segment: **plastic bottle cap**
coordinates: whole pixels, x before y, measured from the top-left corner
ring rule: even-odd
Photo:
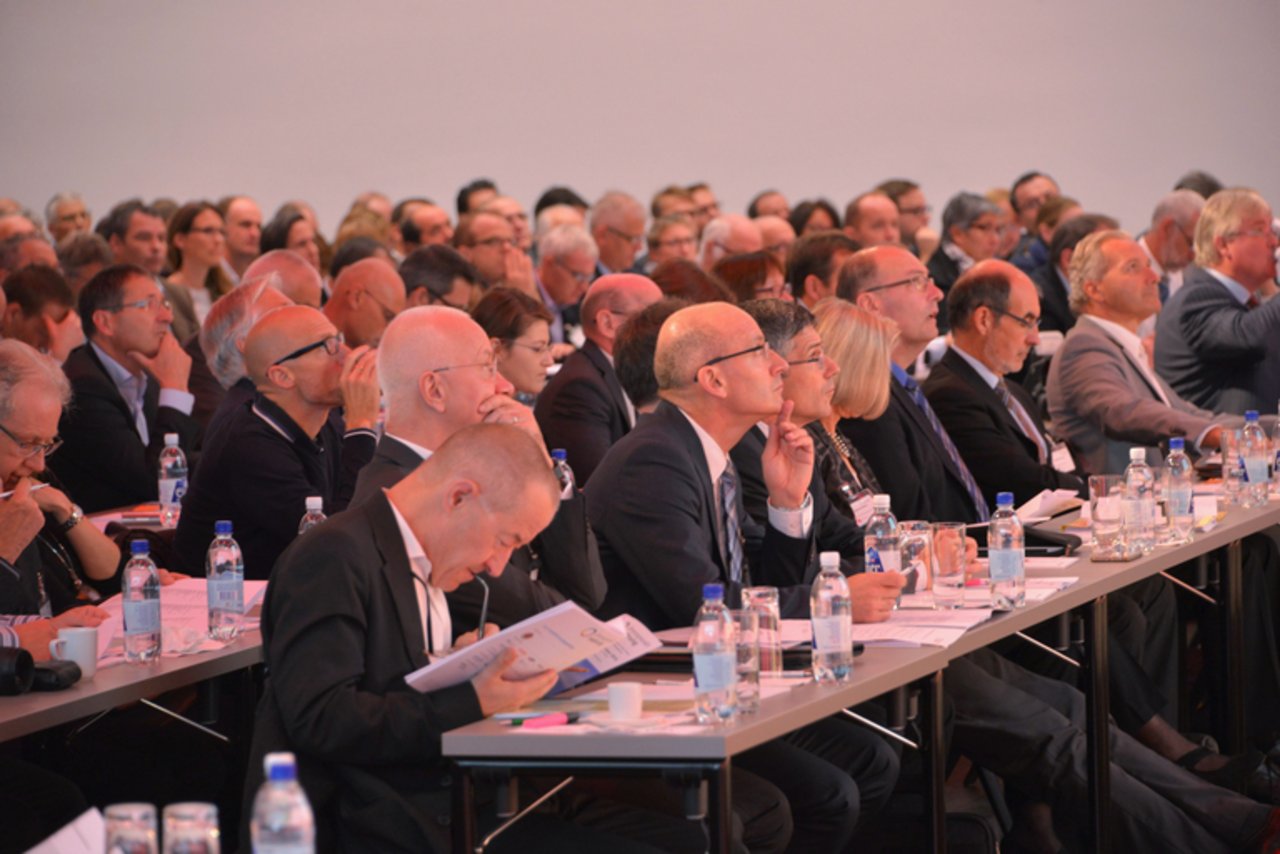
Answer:
[[[1145,462],[1146,458],[1146,452],[1145,448],[1138,447],[1130,448],[1129,456],[1131,461],[1140,461]]]
[[[567,461],[567,450],[560,448],[551,450],[551,456],[553,460],[560,461]]]
[[[310,496],[305,499],[305,507],[307,511],[322,511],[323,505],[323,498],[320,496]]]
[[[149,554],[149,544],[147,540],[143,539],[136,539],[131,541],[130,548],[131,554],[137,555],[142,554]]]
[[[267,754],[264,758],[264,773],[269,780],[275,781],[296,780],[296,760],[294,754],[290,752],[274,752]]]
[[[820,565],[823,569],[830,568],[839,569],[841,558],[840,552],[835,551],[824,551],[820,553]]]
[[[1183,451],[1185,447],[1185,443],[1183,437],[1174,437],[1169,440],[1169,447],[1171,451]]]
[[[1257,421],[1259,417],[1258,411],[1254,410],[1247,410],[1245,413],[1245,420],[1248,422]]]
[[[179,435],[175,433],[166,433],[164,436],[165,445],[169,447],[176,447],[179,443]]]
[[[1014,503],[1014,495],[1010,492],[1001,492],[997,494],[996,501],[997,507],[1012,507]]]
[[[877,511],[887,511],[890,509],[891,501],[891,496],[886,494],[877,494],[873,496],[873,509]]]
[[[233,526],[231,520],[219,520],[215,522],[215,535],[220,536],[230,536],[233,530]]]
[[[718,600],[722,601],[724,597],[724,588],[722,583],[709,583],[703,585],[703,600]]]

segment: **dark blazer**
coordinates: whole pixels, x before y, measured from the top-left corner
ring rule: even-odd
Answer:
[[[613,443],[629,431],[626,397],[606,354],[593,341],[587,341],[582,349],[569,356],[538,397],[534,412],[548,448],[564,448],[578,483],[585,483]]]
[[[893,513],[901,520],[978,522],[979,517],[959,472],[946,453],[941,441],[909,394],[895,378],[890,381],[890,403],[885,413],[875,420],[843,419],[838,428],[870,463],[880,483],[891,497]]]
[[[1251,311],[1237,300],[1223,284],[1201,268],[1193,266],[1186,269],[1181,287],[1169,300],[1158,316],[1155,352],[1155,369],[1183,398],[1203,409],[1239,415],[1250,409],[1271,412],[1280,398],[1280,299],[1272,299]]]
[[[863,570],[864,564],[863,530],[852,520],[835,508],[829,498],[824,477],[816,456],[810,488],[813,504],[817,551],[837,551],[841,553],[846,574]],[[733,449],[730,454],[738,473],[746,510],[762,529],[767,525],[767,506],[768,494],[762,472],[762,456],[767,439],[762,430],[757,426],[751,429]],[[820,567],[816,562],[812,562],[803,576],[794,583],[811,585]]]
[[[58,430],[65,444],[47,463],[65,486],[70,497],[88,513],[157,500],[158,459],[166,433],[178,433],[179,443],[188,456],[189,467],[194,468],[199,425],[192,417],[172,408],[159,406],[159,385],[148,375],[143,407],[148,426],[149,443],[144,446],[129,409],[107,371],[88,343],[72,351],[63,367],[72,387],[73,402],[63,410]]]
[[[196,335],[183,349],[192,359],[188,386],[190,393],[196,398],[191,417],[206,429],[210,420],[227,393],[208,367],[207,361]]]
[[[1036,287],[1040,299],[1041,329],[1061,331],[1064,335],[1075,325],[1076,317],[1069,307],[1069,300],[1056,265],[1047,264],[1038,268],[1029,275]]]
[[[740,588],[729,580],[729,563],[716,532],[719,513],[700,440],[684,414],[673,404],[664,401],[611,449],[585,487],[589,517],[598,537],[608,590],[600,615],[607,619],[628,612],[654,630],[691,625],[702,600],[702,585],[711,582],[725,583],[727,603],[740,602]],[[771,526],[762,529],[740,505],[739,515],[745,540],[745,555],[753,583],[779,586],[783,617],[807,617],[809,587],[794,581],[805,576],[815,538],[791,538]]]
[[[573,497],[562,501],[551,523],[529,545],[514,551],[503,573],[497,578],[488,578],[490,600],[487,621],[506,627],[569,599],[590,611],[597,609],[605,599],[605,581],[595,537],[587,520],[585,498],[577,492]],[[371,460],[359,474],[353,504],[366,502],[401,480],[422,462],[417,452],[390,436],[383,435]],[[447,596],[455,628],[460,633],[476,627],[483,600],[483,587],[474,581],[463,585]]]
[[[923,387],[933,408],[965,461],[989,504],[994,505],[997,492],[1012,491],[1019,506],[1045,489],[1071,489],[1087,495],[1085,484],[1078,475],[1058,472],[1050,463],[1040,464],[1036,444],[1024,435],[994,390],[953,348],[949,350],[931,372]],[[1007,382],[1010,392],[1026,410],[1050,449],[1053,442],[1044,431],[1031,396],[1016,382]]]
[[[943,293],[943,299],[939,302],[937,322],[939,334],[945,334],[949,328],[946,297],[952,287],[960,276],[959,265],[943,249],[941,244],[930,258],[926,266],[929,274],[933,279],[935,284]]]
[[[449,851],[450,771],[440,751],[441,733],[482,718],[478,698],[469,682],[424,695],[407,687],[403,676],[427,664],[417,595],[403,541],[389,502],[382,495],[335,517],[296,541],[281,557],[266,594],[262,614],[263,647],[269,677],[257,713],[246,792],[245,822],[252,813],[251,800],[262,778],[261,761],[266,751],[291,750],[297,757],[300,780],[316,816],[318,851]]]

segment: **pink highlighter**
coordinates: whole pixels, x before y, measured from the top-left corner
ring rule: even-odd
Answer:
[[[530,729],[537,729],[576,723],[581,715],[577,712],[566,713],[558,712],[541,715],[536,717],[519,720],[513,722],[515,726]]]

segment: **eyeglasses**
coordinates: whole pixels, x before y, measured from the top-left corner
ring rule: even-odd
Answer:
[[[540,342],[537,344],[531,344],[516,340],[511,340],[509,345],[521,347],[530,351],[539,357],[545,354],[550,350],[551,344],[548,342]]]
[[[483,240],[475,241],[469,245],[474,246],[496,247],[504,249],[516,247],[516,243],[514,239],[500,236],[495,236]]]
[[[1003,227],[997,223],[981,223],[975,222],[968,228],[971,230],[976,230],[988,233],[1000,230]]]
[[[704,363],[698,370],[715,365],[722,362],[746,355],[759,352],[766,357],[772,352],[770,346],[766,341],[759,344],[736,352],[713,358]],[[695,381],[696,377],[697,372],[695,372]]]
[[[1034,315],[1018,316],[1004,310],[993,307],[988,305],[987,308],[998,315],[1009,318],[1027,330],[1039,329],[1042,322],[1042,318]]]
[[[590,284],[594,273],[584,273],[573,270],[562,259],[556,258],[552,261],[564,270],[571,276],[573,280],[579,284]]]
[[[786,282],[780,282],[775,284],[762,284],[754,288],[754,294],[759,298],[766,298],[770,297],[779,298],[786,292]]]
[[[221,227],[211,226],[195,228],[189,229],[189,233],[193,233],[202,234],[206,236],[216,236],[226,237],[226,229]]]
[[[42,453],[47,457],[53,454],[63,444],[63,440],[56,435],[49,443],[43,443],[21,439],[8,429],[0,424],[0,431],[15,443],[20,455],[24,458],[30,458]]]
[[[295,350],[273,362],[271,366],[278,366],[287,361],[295,359],[321,348],[330,356],[336,356],[340,351],[344,341],[343,333],[336,333],[322,339]]]
[[[120,305],[109,308],[108,310],[115,313],[131,308],[141,310],[154,311],[158,305],[167,310],[172,308],[170,301],[166,298],[158,296],[150,296],[149,298],[122,303]]]
[[[612,226],[608,226],[607,230],[615,236],[636,246],[642,245],[644,240],[644,235],[631,235]]]
[[[496,354],[492,354],[484,361],[443,366],[427,369],[428,372],[440,373],[458,369],[469,368],[482,368],[487,378],[492,378],[496,376],[497,370],[497,361]]]
[[[925,292],[929,287],[934,285],[934,280],[929,274],[922,272],[907,278],[865,289],[863,293],[870,293],[907,285],[917,292]]]
[[[931,206],[925,205],[910,207],[900,207],[899,210],[900,215],[917,216],[926,216],[931,214],[932,210]]]
[[[788,360],[787,365],[793,367],[807,365],[819,365],[823,364],[826,358],[825,352],[820,348],[815,355],[805,359],[793,360]]]
[[[694,237],[684,237],[680,238],[663,239],[657,242],[657,246],[663,248],[673,248],[687,246],[695,246],[697,241]]]
[[[1277,242],[1280,238],[1273,229],[1264,228],[1229,232],[1224,236],[1228,239],[1243,237],[1257,237],[1261,238],[1266,242]]]
[[[383,314],[384,320],[388,324],[396,318],[397,313],[372,294],[370,291],[364,291],[365,295],[376,305],[379,307]]]

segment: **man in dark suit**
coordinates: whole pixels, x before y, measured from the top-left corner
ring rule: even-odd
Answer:
[[[117,265],[100,271],[80,293],[78,310],[88,343],[71,352],[63,368],[72,385],[75,405],[67,408],[58,427],[65,446],[50,461],[50,467],[85,510],[91,512],[156,500],[158,461],[166,433],[177,433],[180,446],[190,455],[195,445],[199,424],[190,416],[194,400],[187,387],[191,362],[168,328],[173,316],[162,291],[145,269],[131,265]]]
[[[886,246],[860,250],[841,268],[837,295],[896,322],[900,333],[891,355],[893,361],[890,405],[884,414],[875,420],[850,419],[841,422],[840,429],[868,460],[878,479],[892,497],[892,505],[899,518],[974,522],[986,520],[990,511],[969,469],[934,414],[918,385],[905,371],[937,333],[937,313],[942,294],[919,259],[901,247]]]
[[[409,309],[388,326],[379,349],[379,373],[386,400],[386,427],[371,461],[359,474],[354,501],[364,503],[403,478],[461,428],[480,422],[510,424],[521,428],[541,444],[542,436],[530,410],[511,397],[512,386],[494,369],[492,344],[480,326],[464,313],[448,307],[436,306]],[[565,488],[552,521],[532,542],[516,547],[506,572],[489,582],[489,620],[504,628],[570,598],[589,611],[598,608],[605,596],[605,584],[594,536],[586,519],[586,501],[576,489]],[[448,597],[451,614],[458,624],[474,625],[482,608],[485,588],[478,582],[463,584]]]
[[[1065,335],[1074,325],[1076,318],[1069,305],[1070,287],[1068,273],[1071,256],[1077,244],[1089,234],[1099,230],[1117,228],[1118,224],[1111,217],[1097,214],[1082,214],[1063,223],[1055,230],[1049,245],[1049,260],[1029,275],[1039,295],[1041,314],[1040,331],[1056,331]]]
[[[1276,292],[1276,236],[1272,226],[1272,210],[1257,193],[1243,188],[1216,193],[1204,206],[1196,231],[1196,265],[1185,272],[1183,285],[1159,314],[1155,349],[1155,369],[1184,398],[1206,410],[1239,414],[1251,409],[1270,413],[1280,398],[1280,300],[1268,298]]]
[[[589,288],[582,303],[581,319],[586,341],[581,349],[568,357],[561,368],[538,396],[535,415],[549,448],[563,448],[578,481],[585,484],[610,447],[630,430],[635,421],[635,409],[622,388],[613,367],[613,344],[623,323],[628,317],[662,298],[662,291],[648,277],[632,274],[611,274],[597,279]]]

